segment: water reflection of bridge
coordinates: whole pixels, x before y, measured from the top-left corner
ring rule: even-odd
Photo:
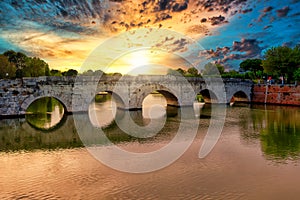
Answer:
[[[84,146],[83,144],[91,146],[101,146],[108,145],[112,142],[117,143],[136,141],[144,142],[162,137],[166,140],[165,136],[176,132],[180,124],[180,119],[195,120],[199,119],[199,116],[195,118],[194,108],[190,107],[185,107],[180,109],[175,107],[169,107],[166,112],[166,115],[154,119],[144,118],[142,110],[132,111],[117,109],[115,115],[110,117],[106,124],[93,124],[88,113],[78,113],[74,115],[67,115],[55,128],[48,130],[42,130],[29,123],[24,118],[6,119],[0,120],[0,151],[10,151],[27,150],[29,151],[39,149],[75,148]],[[79,136],[77,132],[77,127],[82,127],[85,129],[84,134]],[[98,116],[98,120],[102,120],[106,113],[104,113],[104,116]],[[138,127],[131,126],[132,120]],[[148,129],[152,130],[148,132],[144,131],[148,128]],[[74,119],[76,116],[76,124],[75,126]],[[184,112],[180,111],[184,108]],[[138,129],[143,129],[143,132]]]
[[[241,130],[240,134],[242,142],[250,146],[254,146],[259,145],[264,155],[269,159],[278,162],[283,162],[290,160],[298,159],[300,151],[300,137],[299,110],[292,107],[273,107],[255,106],[254,108],[244,107],[234,107],[227,110],[227,115],[228,119],[225,126],[225,131],[227,127],[238,126]],[[73,118],[73,115],[68,115],[66,119],[60,126],[48,133],[35,129],[27,123],[25,119],[4,119],[0,120],[0,151],[9,151],[47,149],[70,148],[83,147],[82,141],[77,133]],[[117,125],[114,119],[102,130],[111,142],[117,143],[137,141],[142,142],[152,141],[158,139],[158,141],[167,140],[172,138],[172,132],[178,128],[180,116],[180,109],[174,108],[177,112],[170,112],[174,114],[168,117],[164,126],[156,136],[151,138],[137,138],[127,134]],[[92,125],[87,114],[76,114],[79,121],[78,125],[86,128],[86,134],[84,137],[86,144],[95,145],[107,145],[107,138],[99,136],[100,130]],[[125,127],[127,122],[132,119],[137,124],[141,126],[147,125],[150,121],[142,116],[142,111],[137,111],[131,112],[123,110],[118,110],[116,117]],[[184,117],[192,119],[187,121],[201,120],[201,131],[205,132],[211,117],[211,113],[210,105],[205,105],[201,110],[201,116],[195,117],[192,109],[188,107],[184,108],[189,110],[190,115]],[[131,119],[127,117],[131,116]]]
[[[45,97],[53,97],[59,100],[63,104],[66,111],[70,112],[87,111],[91,102],[99,92],[105,92],[112,93],[117,101],[118,107],[127,110],[137,110],[142,109],[142,105],[145,98],[154,91],[161,93],[166,99],[168,105],[181,107],[184,106],[192,106],[197,94],[201,94],[206,103],[215,103],[228,104],[232,101],[242,101],[251,102],[251,92],[253,84],[251,81],[246,81],[235,79],[228,79],[224,80],[215,78],[209,78],[205,79],[192,77],[168,76],[145,76],[125,76],[121,77],[107,76],[102,76],[99,81],[99,77],[48,77],[28,78],[13,80],[1,80],[0,99],[0,115],[20,115],[24,114],[31,103],[40,98]]]

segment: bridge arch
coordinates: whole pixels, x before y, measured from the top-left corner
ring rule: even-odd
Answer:
[[[106,93],[110,94],[113,98],[116,104],[117,108],[122,109],[124,108],[125,104],[123,100],[121,95],[112,89],[106,89],[108,88],[104,89],[98,88],[95,94],[95,96],[102,93]],[[92,101],[96,98],[94,97],[93,97]]]
[[[247,93],[241,90],[240,90],[236,92],[231,96],[230,103],[236,102],[247,103],[251,102],[250,101],[250,97],[247,94]]]
[[[27,113],[26,112],[26,111],[30,105],[34,102],[39,99],[46,98],[54,98],[58,101],[60,102],[64,109],[64,113],[69,113],[72,111],[70,110],[69,110],[66,102],[59,97],[55,95],[43,95],[41,96],[31,96],[27,98],[22,102],[21,107],[21,111],[19,111],[23,114]]]
[[[208,89],[204,89],[202,90],[197,94],[200,94],[203,98],[204,102],[209,104],[214,103],[218,103],[218,99],[216,94],[212,91]]]
[[[159,84],[150,84],[148,85],[144,85],[140,87],[133,92],[133,99],[136,99],[135,103],[137,108],[142,109],[144,99],[150,94],[154,92],[157,92],[163,95],[165,98],[167,102],[167,105],[170,106],[179,107],[180,105],[179,100],[176,94],[176,92],[166,87]]]

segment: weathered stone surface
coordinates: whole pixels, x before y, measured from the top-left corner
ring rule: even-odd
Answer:
[[[157,91],[164,95],[169,105],[178,106],[192,106],[197,94],[206,91],[211,91],[206,94],[214,95],[217,99],[211,100],[206,95],[205,99],[210,102],[217,103],[229,103],[237,92],[241,92],[245,94],[246,100],[251,101],[252,82],[235,79],[228,79],[224,80],[215,78],[201,78],[174,76],[169,75],[163,76],[151,76],[144,75],[142,76],[104,76],[100,78],[91,76],[67,77],[47,77],[27,78],[12,80],[0,80],[0,116],[13,115],[21,115],[25,113],[29,105],[36,100],[43,97],[53,97],[59,100],[64,106],[67,112],[87,111],[90,104],[98,92],[108,92],[113,93],[119,107],[123,109],[141,109],[144,98],[152,92]]]

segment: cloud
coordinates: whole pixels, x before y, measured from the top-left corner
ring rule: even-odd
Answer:
[[[168,37],[168,36],[164,38],[165,39],[159,42],[155,45],[156,48],[165,49],[170,52],[172,53],[181,52],[187,51],[187,47],[190,43],[186,38],[182,38]]]
[[[254,57],[260,55],[262,49],[259,45],[260,43],[262,43],[255,39],[245,39],[243,38],[240,42],[236,41],[233,42],[232,51],[237,51],[245,53],[244,56],[248,58]]]
[[[271,6],[267,6],[269,7],[265,7],[263,10],[264,14],[265,13],[269,12],[273,10],[273,7]]]
[[[158,2],[157,0],[157,4],[155,8],[156,11],[160,11],[171,10],[175,12],[179,12],[187,9],[189,1],[187,0],[182,1],[178,1],[174,0],[176,1],[163,0],[159,0]]]
[[[277,16],[280,17],[286,17],[288,13],[290,10],[291,9],[287,6],[283,7],[283,8],[276,11],[277,12]]]
[[[253,11],[253,9],[251,8],[243,10],[239,10],[239,13],[245,14]]]
[[[230,51],[230,47],[217,47],[216,50],[211,49],[209,50],[202,51],[200,52],[200,56],[206,55],[206,58],[209,59],[214,58],[218,58],[226,56]]]
[[[268,6],[262,9],[264,10],[261,10],[261,14],[259,16],[257,20],[257,22],[262,22],[264,17],[266,17],[268,14],[269,13],[273,10],[273,7],[272,6]]]
[[[268,15],[265,13],[263,13],[258,17],[257,22],[262,22],[263,20],[262,19]]]
[[[219,10],[224,13],[228,13],[232,8],[235,8],[247,2],[247,0],[221,0],[223,1],[215,0],[211,0],[209,1],[205,0],[202,0],[198,1],[197,5],[200,5],[204,10],[212,12],[213,11]]]
[[[226,46],[224,47],[217,47],[216,50],[211,49],[209,50],[200,51],[199,54],[200,57],[204,56],[209,60],[214,60],[216,63],[228,65],[228,62],[234,60],[238,60],[257,57],[260,57],[263,48],[258,45],[262,43],[261,42],[255,39],[246,39],[244,38],[240,40],[242,41],[234,41],[231,47]]]
[[[192,25],[194,26],[190,26],[187,30],[188,33],[194,34],[198,34],[205,33],[207,36],[209,32],[209,31],[207,27],[203,25]]]
[[[209,18],[210,21],[213,26],[216,25],[223,24],[224,23],[228,23],[228,21],[225,21],[225,17],[221,15],[220,15],[216,17],[213,17]]]
[[[266,30],[273,27],[272,25],[267,25],[266,27],[265,25],[263,29]]]

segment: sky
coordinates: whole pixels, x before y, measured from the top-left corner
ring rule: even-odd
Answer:
[[[199,69],[209,62],[219,63],[231,69],[238,69],[241,61],[250,58],[263,58],[264,52],[269,48],[283,45],[293,47],[300,43],[300,0],[261,0],[255,1],[249,0],[131,0],[0,0],[0,53],[10,50],[20,51],[30,56],[40,57],[47,62],[52,69],[66,70],[71,68],[83,71],[90,67],[95,70],[100,69],[104,71],[127,73],[132,70],[136,70],[142,73],[138,66],[149,72],[162,67],[173,68],[194,66]]]

